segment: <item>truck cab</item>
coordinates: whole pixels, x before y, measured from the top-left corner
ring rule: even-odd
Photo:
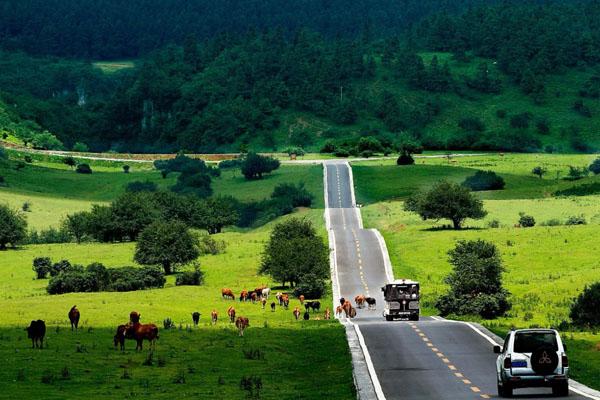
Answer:
[[[419,321],[420,306],[419,303],[420,295],[418,282],[406,279],[400,279],[387,284],[381,289],[384,296],[385,305],[383,315],[387,321],[391,321],[395,319],[407,319],[413,321]]]

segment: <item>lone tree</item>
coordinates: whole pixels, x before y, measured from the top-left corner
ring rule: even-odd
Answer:
[[[600,308],[600,282],[595,282],[590,286],[585,288],[583,292],[577,297],[571,307],[570,313],[570,317],[575,325],[591,327],[600,327],[600,314],[598,311]]]
[[[230,197],[216,197],[204,200],[199,210],[197,211],[199,215],[199,223],[198,225],[207,230],[209,234],[213,234],[220,233],[225,226],[235,225],[239,219],[239,214],[236,208],[236,200]]]
[[[512,307],[508,299],[509,292],[502,287],[502,273],[504,269],[499,252],[496,246],[492,243],[481,240],[475,241],[459,241],[454,249],[449,251],[449,261],[453,266],[453,272],[445,278],[445,282],[450,285],[450,291],[437,300],[436,305],[442,316],[451,314],[462,315],[479,315],[484,318],[494,318],[502,315]]]
[[[280,162],[272,157],[264,156],[254,153],[248,153],[241,165],[241,171],[245,178],[249,180],[256,179],[262,179],[263,174],[271,172],[279,168]]]
[[[140,264],[147,265],[161,265],[164,269],[166,275],[171,274],[176,266],[188,263],[196,259],[199,255],[197,239],[190,233],[186,225],[181,222],[170,222],[156,221],[151,224],[142,231],[137,241],[134,260]]]
[[[447,219],[452,221],[454,229],[460,229],[464,220],[468,218],[477,219],[481,219],[488,214],[483,208],[483,203],[473,195],[469,189],[460,185],[444,181],[436,183],[428,192],[421,192],[411,195],[404,204],[404,210],[417,213],[421,216],[423,220],[434,219],[432,220]]]
[[[266,246],[262,257],[261,272],[270,274],[274,280],[285,285],[288,281],[292,287],[306,279],[308,281],[323,280],[328,277],[329,269],[329,251],[322,238],[316,234],[315,230],[310,221],[304,219],[292,218],[286,221],[276,225],[271,234],[269,241]]]
[[[7,205],[0,205],[0,250],[4,250],[9,244],[13,247],[16,247],[20,242],[26,238],[27,232],[26,233],[27,225],[25,217],[17,211],[13,210]]]
[[[74,157],[70,156],[66,156],[68,157],[63,158],[63,163],[73,169],[77,163]]]
[[[541,166],[537,166],[532,169],[532,174],[537,175],[541,180],[544,174],[545,175],[547,173],[547,169]]]

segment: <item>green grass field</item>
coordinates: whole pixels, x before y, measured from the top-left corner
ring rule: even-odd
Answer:
[[[12,368],[0,370],[0,381],[5,382],[0,398],[41,396],[48,399],[77,398],[87,395],[96,398],[130,398],[138,394],[153,398],[171,398],[174,392],[187,397],[244,398],[238,384],[243,376],[260,376],[263,384],[261,398],[274,399],[283,397],[348,399],[354,397],[349,355],[343,327],[334,321],[295,321],[291,309],[300,303],[292,298],[290,310],[262,310],[260,305],[222,300],[220,294],[221,287],[230,287],[235,293],[264,284],[274,285],[268,277],[256,275],[261,252],[273,223],[246,233],[231,232],[217,235],[228,243],[227,252],[216,256],[204,256],[200,259],[206,283],[198,287],[176,287],[171,276],[164,289],[119,293],[80,293],[52,296],[45,294],[46,280],[33,280],[31,261],[34,256],[46,255],[56,260],[65,258],[77,263],[102,262],[111,267],[132,265],[133,244],[87,244],[37,245],[4,252],[0,257],[0,306],[5,311],[0,317],[0,355]],[[112,335],[117,324],[126,322],[131,309],[140,311],[143,322],[155,322],[161,330],[153,366],[142,366],[148,352],[135,353],[133,341],[127,343],[127,351],[123,354],[112,349]],[[23,329],[31,319],[44,318],[48,326],[47,350],[32,350]],[[228,305],[235,305],[238,314],[249,317],[251,326],[243,338],[238,338],[236,329],[224,318]],[[68,329],[67,311],[75,303],[82,312],[82,328],[77,334]],[[322,213],[316,209],[298,214],[313,220],[323,232]],[[246,359],[242,350],[258,349],[263,355],[257,360]],[[216,327],[208,324],[211,309],[219,311],[220,319]],[[162,328],[162,320],[168,317],[175,321],[177,328],[167,331]],[[201,311],[200,327],[192,328],[191,314],[195,311]],[[64,366],[69,370],[70,379],[61,378]],[[41,383],[44,375],[53,376],[51,383]],[[331,297],[322,300],[323,309],[331,304]],[[123,374],[129,374],[131,379],[123,379]]]
[[[506,271],[504,275],[505,286],[512,294],[513,309],[505,317],[483,323],[499,332],[510,327],[557,326],[563,321],[569,321],[569,307],[573,298],[587,285],[600,279],[600,269],[597,255],[600,249],[597,239],[600,234],[600,196],[562,197],[549,197],[558,188],[564,188],[575,183],[532,177],[529,170],[542,162],[560,171],[566,165],[585,165],[591,160],[589,156],[512,155],[503,157],[489,155],[484,157],[458,159],[456,164],[444,165],[444,160],[428,159],[422,164],[410,167],[383,165],[367,166],[366,162],[354,167],[358,200],[370,204],[362,209],[365,226],[380,229],[386,241],[394,268],[395,276],[416,279],[422,283],[423,304],[426,315],[438,314],[434,306],[436,298],[447,291],[448,287],[443,281],[451,270],[447,253],[460,240],[482,239],[495,243],[501,252]],[[403,211],[403,201],[382,201],[382,199],[401,199],[418,189],[427,187],[442,178],[459,182],[473,172],[471,168],[492,169],[505,177],[507,185],[504,191],[479,193],[489,214],[481,221],[467,220],[465,230],[438,229],[449,221],[422,221],[418,215]],[[566,336],[569,341],[574,377],[596,388],[600,387],[600,352],[597,347],[600,337],[597,333],[567,332]],[[589,224],[577,226],[539,226],[545,222],[556,218],[563,224],[569,216],[583,215]],[[531,228],[515,228],[520,212],[524,212],[536,218],[538,226]],[[500,228],[488,228],[488,223],[493,220],[499,221]],[[598,180],[590,176],[574,184],[579,184]]]

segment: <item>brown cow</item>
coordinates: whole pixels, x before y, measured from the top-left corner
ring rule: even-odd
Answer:
[[[285,293],[282,297],[283,301],[282,300],[284,308],[287,310],[289,306],[289,296],[286,294]]]
[[[32,320],[29,327],[24,329],[28,332],[28,336],[32,341],[32,348],[37,348],[35,347],[43,348],[43,341],[45,336],[46,330],[46,326],[44,320]]]
[[[211,312],[211,322],[213,325],[217,323],[218,316],[217,311],[213,309]]]
[[[240,294],[239,300],[244,302],[248,300],[249,295],[247,290],[243,290]]]
[[[299,297],[299,300],[301,304],[303,304],[305,299],[305,296],[301,294]]]
[[[339,306],[337,306],[336,309],[335,314],[337,317],[341,317],[342,313],[343,313],[343,309],[341,305]]]
[[[222,298],[234,300],[235,298],[235,296],[231,289],[227,288],[222,288]]]
[[[351,306],[349,314],[350,318],[355,318],[357,314],[356,308],[352,307]]]
[[[248,318],[239,316],[235,322],[236,327],[237,327],[239,332],[239,336],[242,337],[244,336],[244,330],[249,326],[249,322]]]
[[[130,322],[133,323],[139,323],[141,316],[142,315],[135,311],[132,311],[130,314]]]
[[[350,302],[351,301],[346,300],[345,301],[342,307],[344,311],[346,317],[348,318],[350,314],[351,309],[353,308]]]
[[[227,315],[229,316],[231,324],[232,323],[235,321],[236,312],[234,307],[230,306],[227,310]]]
[[[326,308],[324,316],[324,319],[327,320],[331,319],[331,312],[329,308]]]
[[[125,347],[126,331],[127,326],[125,325],[119,325],[113,339],[115,350],[119,344],[120,350],[124,351]]]
[[[266,304],[267,301],[266,298],[262,298],[261,301],[262,308],[264,311]]]
[[[361,309],[364,307],[365,301],[366,299],[364,295],[357,295],[354,300],[357,306],[357,308]]]
[[[294,311],[293,309],[293,314],[296,320],[298,320],[300,315],[300,311],[299,307],[295,307]]]
[[[68,314],[68,317],[70,321],[72,331],[73,329],[77,330],[78,329],[78,325],[80,318],[80,313],[75,304],[70,310]]]
[[[136,350],[143,350],[143,341],[147,339],[150,343],[150,349],[153,350],[156,348],[156,341],[159,337],[158,332],[158,327],[154,324],[142,324],[138,322],[131,324],[127,324],[124,334],[125,338],[132,338],[137,341]]]
[[[255,303],[257,301],[258,297],[256,293],[257,292],[252,292],[250,295],[250,296],[252,303]]]

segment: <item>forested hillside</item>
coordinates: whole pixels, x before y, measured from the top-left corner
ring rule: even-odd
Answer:
[[[590,152],[600,147],[600,24],[600,2],[586,0],[505,2],[469,0],[448,2],[440,0],[397,2],[362,0],[348,5],[343,1],[281,1],[241,2],[225,1],[116,2],[107,0],[92,2],[45,1],[3,2],[0,65],[0,97],[10,110],[12,124],[25,124],[26,130],[5,123],[0,127],[9,139],[44,148],[169,152],[173,151],[224,152],[248,148],[265,152],[299,145],[308,150],[350,152],[360,137],[371,136],[378,140],[373,149],[393,149],[406,140],[420,141],[428,149],[458,149],[565,152],[570,151]],[[92,62],[88,60],[133,58],[132,62]],[[55,136],[57,140],[39,140],[45,129]]]

